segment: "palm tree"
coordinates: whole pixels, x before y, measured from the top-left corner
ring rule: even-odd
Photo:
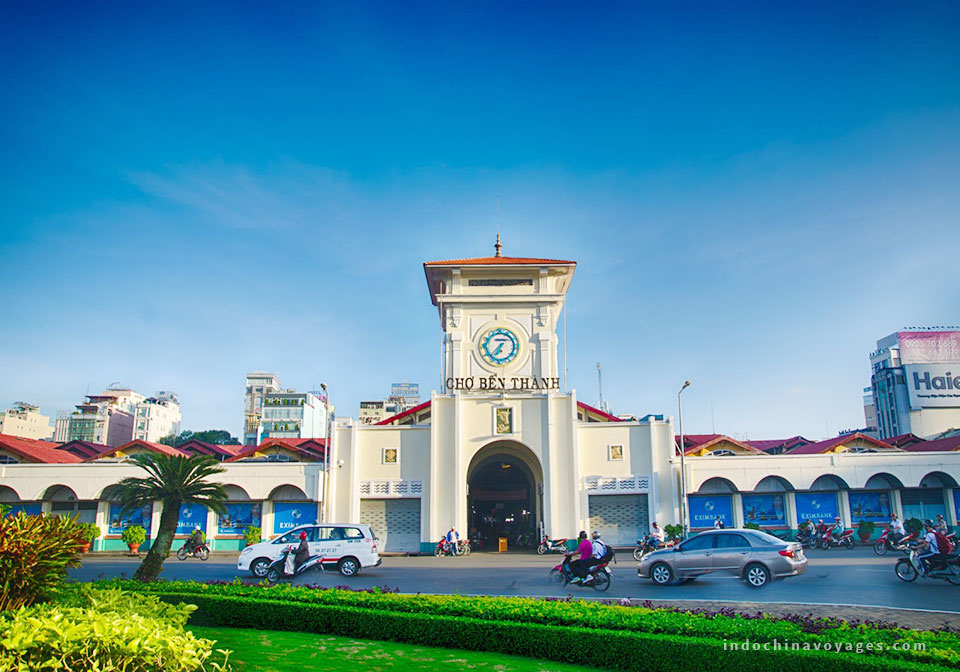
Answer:
[[[226,514],[224,503],[227,497],[223,484],[207,482],[207,477],[225,471],[213,457],[198,455],[188,456],[144,453],[130,457],[130,462],[149,472],[147,477],[128,477],[121,480],[113,491],[124,513],[160,499],[163,506],[156,537],[147,555],[134,575],[135,579],[143,581],[156,580],[162,568],[163,560],[168,556],[176,531],[181,504],[201,503],[219,514]]]

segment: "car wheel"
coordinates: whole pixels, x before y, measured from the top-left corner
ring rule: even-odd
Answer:
[[[344,576],[347,577],[355,576],[360,570],[360,564],[354,557],[342,558],[338,565],[339,572]]]
[[[752,564],[747,566],[745,573],[745,578],[750,586],[756,588],[762,587],[770,581],[771,576],[769,571],[763,565],[757,564]]]
[[[251,563],[250,570],[253,575],[258,578],[265,578],[267,575],[270,563],[267,559],[260,558]]]
[[[895,572],[898,578],[906,582],[911,582],[915,580],[918,575],[916,570],[909,560],[905,558],[901,558],[895,565]]]
[[[674,581],[674,573],[670,566],[661,562],[653,566],[650,571],[650,577],[655,584],[662,585],[668,585]]]
[[[177,559],[182,561],[186,559],[187,557],[187,551],[185,547],[181,547],[177,552],[176,555]]]

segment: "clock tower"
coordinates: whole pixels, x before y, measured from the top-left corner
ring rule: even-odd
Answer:
[[[476,393],[486,391],[534,392],[560,389],[559,378],[557,324],[576,265],[573,261],[501,256],[498,236],[495,256],[489,257],[426,262],[424,268],[433,304],[437,306],[444,335],[443,360],[443,391],[465,390]]]

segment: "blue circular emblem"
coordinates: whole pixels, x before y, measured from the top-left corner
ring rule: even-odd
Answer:
[[[515,360],[519,353],[520,347],[519,340],[515,333],[504,327],[495,327],[486,332],[480,340],[480,353],[484,360],[495,366],[504,366]]]

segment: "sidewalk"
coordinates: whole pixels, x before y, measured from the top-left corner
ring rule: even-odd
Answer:
[[[695,610],[702,609],[713,611],[728,609],[750,614],[761,612],[777,616],[790,615],[809,615],[835,618],[847,621],[879,621],[896,624],[913,629],[929,630],[947,626],[960,629],[960,613],[874,606],[848,605],[833,605],[806,603],[735,602],[731,601],[654,599],[631,599],[632,604],[641,605],[649,603],[655,608],[664,607]]]

